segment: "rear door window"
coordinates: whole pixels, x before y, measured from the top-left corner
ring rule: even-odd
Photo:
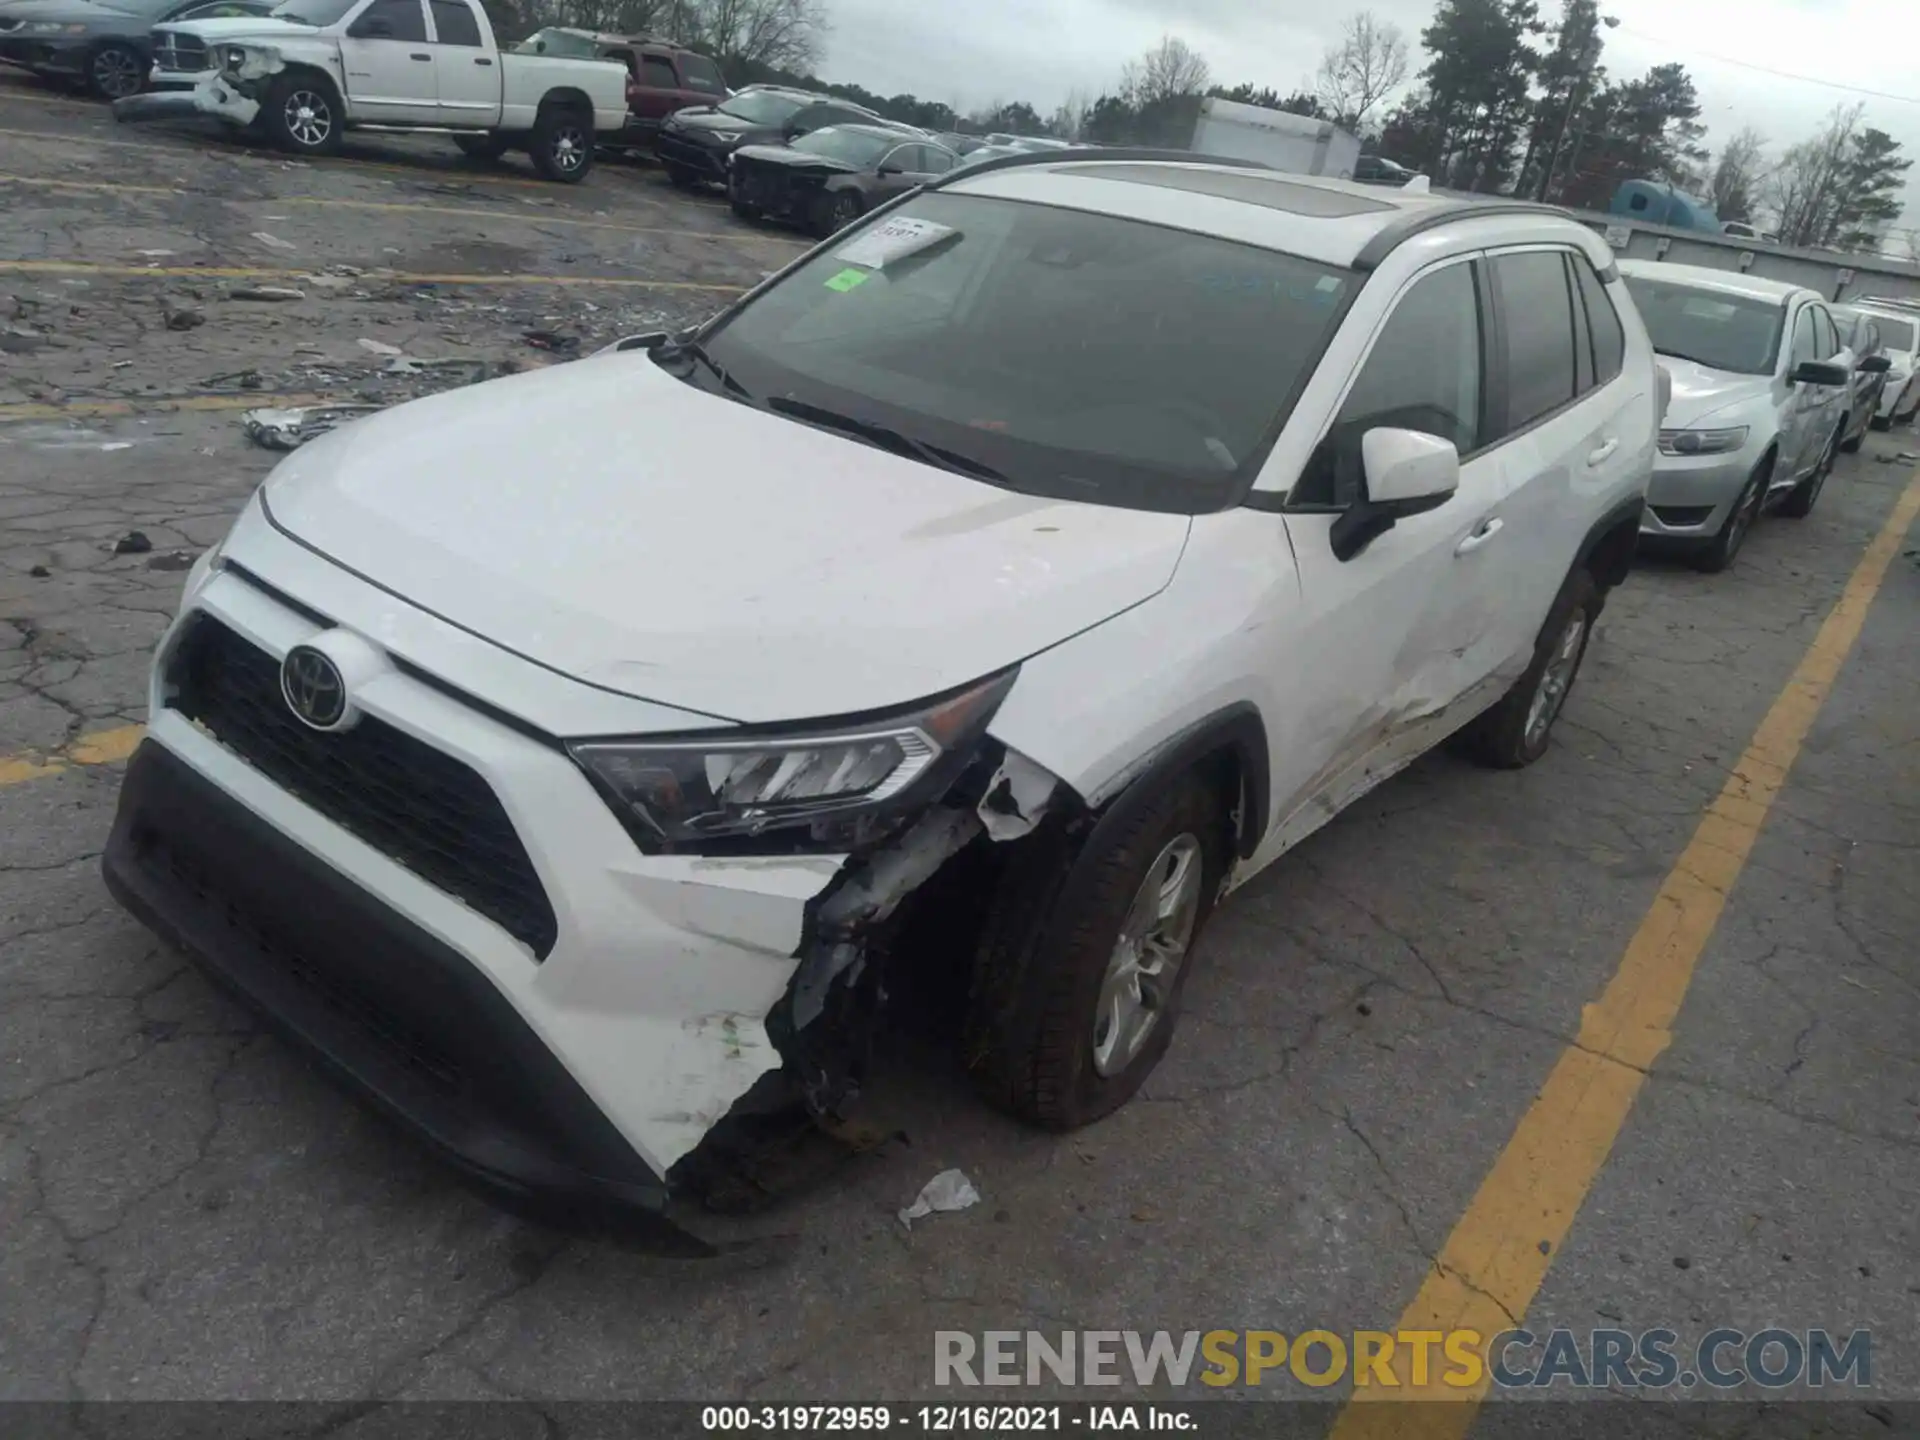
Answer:
[[[1500,320],[1506,347],[1507,405],[1500,435],[1516,433],[1574,399],[1576,377],[1574,328],[1566,267],[1560,251],[1539,251],[1495,256],[1490,264],[1500,300]]]
[[[481,48],[483,43],[477,22],[469,6],[462,0],[431,0],[431,7],[438,43],[446,45]]]
[[[649,88],[668,89],[679,89],[679,78],[671,64],[663,58],[647,55],[640,57],[639,79],[641,84]]]

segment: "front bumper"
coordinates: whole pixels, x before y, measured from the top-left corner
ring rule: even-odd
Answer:
[[[63,37],[31,37],[13,34],[0,39],[0,62],[24,68],[39,74],[78,76],[85,74],[86,58],[95,41],[85,36]]]
[[[653,153],[662,165],[688,170],[711,182],[722,183],[727,177],[732,149],[709,147],[680,134],[662,130],[653,139]]]
[[[151,90],[112,102],[112,111],[116,122],[137,123],[160,119],[215,118],[239,125],[250,125],[258,114],[260,101],[242,92],[238,86],[219,73],[209,73],[191,85],[176,84],[161,90]]]
[[[1717,534],[1750,478],[1762,452],[1750,444],[1746,450],[1731,454],[1700,456],[1657,455],[1641,523],[1642,536],[1672,539],[1708,540]]]
[[[283,539],[255,509],[228,540],[229,569],[197,573],[156,661],[148,740],[129,775],[106,864],[110,882],[131,911],[188,951],[363,1096],[480,1180],[509,1195],[557,1201],[569,1212],[659,1211],[684,1160],[757,1084],[784,1065],[765,1024],[793,980],[813,903],[839,875],[845,857],[713,859],[643,855],[572,761],[538,723],[569,712],[592,734],[672,728],[677,713],[618,700],[484,646]],[[289,649],[336,629],[382,644],[391,664],[353,690],[362,725],[400,736],[374,769],[336,751],[289,779],[284,744],[245,716],[213,726],[184,712],[178,658],[195,624],[214,622],[274,668]],[[447,812],[425,836],[367,822],[367,804],[343,804],[342,766],[352,761],[394,817],[418,818],[418,801],[391,799],[424,763],[455,766],[507,835],[465,872],[447,869]],[[507,848],[551,910],[552,926],[533,940],[495,900]],[[271,585],[243,577],[238,562],[274,576]],[[508,697],[498,705],[467,698],[481,692]]]

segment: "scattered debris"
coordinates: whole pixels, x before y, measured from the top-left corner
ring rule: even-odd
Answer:
[[[241,417],[242,428],[247,437],[262,448],[289,451],[357,416],[385,408],[377,404],[340,404],[302,407],[266,408],[247,411]]]
[[[32,354],[51,343],[50,337],[38,331],[20,326],[9,325],[0,330],[0,353],[19,355]]]
[[[264,231],[252,232],[252,238],[271,248],[286,251],[292,251],[298,249],[296,245]]]
[[[571,354],[580,349],[580,337],[547,330],[530,330],[523,333],[528,344],[534,348],[554,353]]]
[[[1159,1222],[1162,1217],[1158,1208],[1150,1205],[1142,1205],[1131,1212],[1131,1219],[1137,1223],[1150,1224]]]
[[[113,553],[117,555],[146,554],[153,550],[152,542],[144,532],[135,530],[129,532],[113,545]]]
[[[273,286],[250,286],[233,289],[229,293],[229,299],[245,301],[284,302],[301,301],[307,298],[304,291],[293,287]]]
[[[50,578],[52,571],[46,566],[39,563],[30,568],[29,573],[30,577],[41,579]]]
[[[159,248],[161,249],[146,249],[136,250],[136,254],[144,258],[160,258],[173,256],[176,252],[170,249]]]
[[[380,340],[363,337],[356,341],[360,347],[376,355],[391,356],[399,356],[404,353],[401,348]]]
[[[397,356],[390,359],[382,369],[382,374],[405,375],[422,373],[427,367],[424,361],[403,356]]]
[[[175,551],[153,556],[147,563],[148,570],[167,572],[175,572],[189,570],[195,562],[195,557],[192,553],[184,551]]]
[[[1896,460],[1901,463],[1912,463],[1920,460],[1920,454],[1902,451],[1895,456]]]
[[[969,1178],[959,1169],[948,1169],[934,1176],[922,1189],[912,1205],[898,1212],[898,1217],[904,1228],[910,1230],[913,1221],[937,1212],[946,1213],[964,1210],[978,1203],[981,1197]]]
[[[171,331],[186,331],[199,327],[206,322],[203,314],[193,309],[168,307],[165,311],[165,327]]]
[[[114,370],[119,370],[131,367],[135,362],[131,360],[124,360],[113,363],[110,368]]]

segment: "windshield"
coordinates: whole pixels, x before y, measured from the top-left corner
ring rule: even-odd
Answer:
[[[294,23],[323,27],[337,23],[357,4],[359,0],[288,0],[269,12],[272,17]]]
[[[790,149],[800,152],[819,155],[864,168],[870,166],[902,141],[897,137],[879,137],[857,131],[834,127],[826,127],[791,142]]]
[[[1656,352],[1669,357],[1690,360],[1715,370],[1748,375],[1772,374],[1778,349],[1785,307],[1779,302],[1735,295],[1661,279],[1630,275],[1624,281],[1646,326]]]
[[[1882,343],[1887,349],[1902,352],[1912,352],[1915,348],[1915,327],[1911,321],[1874,313],[1870,318],[1879,331]]]
[[[812,258],[703,337],[712,358],[753,396],[835,412],[951,453],[1027,493],[1193,515],[1237,503],[1284,422],[1359,281],[1352,273],[1270,250],[1116,217],[938,191],[922,195]],[[888,252],[877,231],[895,229],[904,217],[937,241],[909,256]]]
[[[757,125],[780,125],[809,102],[793,97],[766,91],[747,91],[733,95],[718,106],[719,110]]]
[[[542,54],[552,57],[593,59],[598,57],[598,46],[593,38],[559,29],[550,28],[538,31],[512,47],[515,53]]]

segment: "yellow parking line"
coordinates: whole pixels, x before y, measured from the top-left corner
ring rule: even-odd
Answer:
[[[509,287],[522,286],[603,287],[741,294],[748,287],[699,282],[667,282],[624,277],[410,273],[377,270],[369,272],[366,279],[399,284],[418,284]],[[270,267],[203,266],[154,267],[84,262],[39,260],[0,260],[0,273],[16,273],[141,278],[266,279],[294,281],[311,276],[313,270]]]
[[[775,244],[802,249],[806,243],[781,236],[742,231],[709,231],[636,225],[551,212],[424,205],[343,198],[306,196],[302,197],[260,197],[251,203],[293,206],[333,207],[527,224],[553,224],[634,234]],[[52,189],[169,196],[212,193],[184,188],[0,174],[0,183]]]
[[[241,394],[205,394],[182,396],[146,396],[130,399],[59,402],[21,402],[0,404],[0,422],[86,418],[108,418],[160,413],[217,412],[266,406],[301,406],[339,403],[332,397],[315,394],[258,391]]]
[[[144,725],[129,725],[84,736],[57,750],[41,753],[36,752],[0,758],[0,787],[15,785],[31,780],[62,773],[72,766],[89,766],[115,763],[127,759],[137,747],[144,734]]]
[[[1600,999],[1586,1008],[1576,1042],[1565,1050],[1434,1262],[1423,1286],[1399,1320],[1400,1331],[1478,1330],[1487,1339],[1523,1318],[1619,1135],[1652,1065],[1666,1047],[1699,960],[1778,795],[1859,634],[1891,561],[1920,510],[1920,477],[1917,472],[1866,550],[1838,600],[1664,882]],[[1400,1387],[1357,1387],[1328,1440],[1458,1440],[1466,1434],[1489,1382],[1458,1391],[1438,1383],[1416,1389],[1397,1365]],[[1411,1406],[1357,1402],[1448,1399],[1466,1403]]]

